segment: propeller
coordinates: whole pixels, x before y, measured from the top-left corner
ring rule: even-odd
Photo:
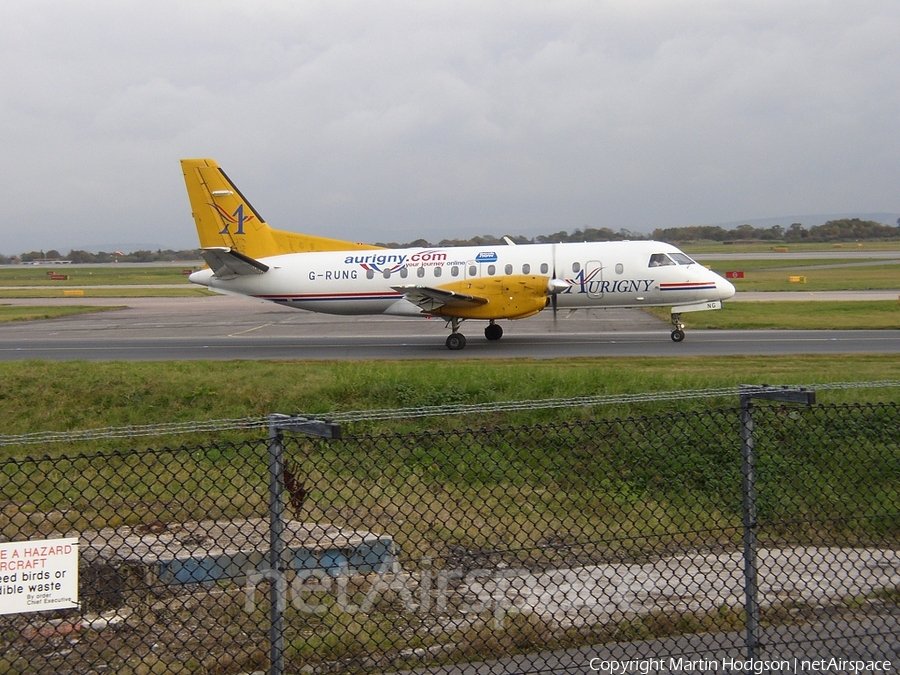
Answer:
[[[557,323],[558,305],[557,297],[559,293],[566,291],[570,285],[567,281],[557,278],[556,273],[555,254],[554,256],[552,276],[548,282],[548,292],[550,296],[554,327],[555,328]]]

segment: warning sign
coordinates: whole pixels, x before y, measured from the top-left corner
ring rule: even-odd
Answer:
[[[35,541],[0,543],[0,614],[9,614],[74,608],[78,608],[78,538],[67,538]]]

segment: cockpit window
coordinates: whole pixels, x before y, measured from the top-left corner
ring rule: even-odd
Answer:
[[[674,265],[677,264],[665,254],[661,253],[656,254],[652,254],[649,263],[649,267],[654,267]]]
[[[678,253],[671,253],[669,254],[678,264],[683,265],[687,265],[696,264],[695,261],[685,254],[680,252]]]

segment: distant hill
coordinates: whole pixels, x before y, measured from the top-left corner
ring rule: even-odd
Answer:
[[[510,233],[498,235],[485,234],[467,239],[448,239],[435,243],[420,239],[408,243],[380,242],[376,244],[390,248],[442,246],[491,246],[506,245],[504,235],[515,243],[551,243],[654,239],[674,243],[684,243],[694,241],[727,241],[732,240],[786,242],[802,241],[817,242],[892,239],[900,239],[900,228],[897,223],[900,214],[886,213],[871,213],[846,216],[841,214],[794,216],[764,219],[736,221],[732,223],[659,228],[650,233],[640,233],[623,229],[615,232],[609,228],[585,228],[527,237]]]
[[[101,252],[109,252],[120,251],[126,253],[136,251],[154,251],[170,249],[170,246],[157,243],[119,243],[96,244],[78,247],[72,247],[72,250],[82,250],[90,253],[97,254]]]

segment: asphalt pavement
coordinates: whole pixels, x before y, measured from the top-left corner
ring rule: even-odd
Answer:
[[[672,326],[639,310],[599,309],[560,312],[555,321],[550,311],[519,321],[503,321],[504,338],[492,343],[483,337],[484,322],[464,322],[460,331],[469,338],[466,349],[450,352],[444,344],[447,333],[444,320],[377,316],[331,316],[284,308],[268,302],[230,296],[194,298],[128,298],[5,300],[6,304],[57,305],[65,302],[127,308],[48,320],[0,324],[0,360],[36,359],[105,361],[110,360],[148,361],[159,360],[309,359],[314,360],[505,358],[630,357],[872,353],[900,353],[900,331],[691,330],[689,320],[686,340],[676,344],[668,337]],[[738,300],[749,300],[762,294],[739,294]]]

